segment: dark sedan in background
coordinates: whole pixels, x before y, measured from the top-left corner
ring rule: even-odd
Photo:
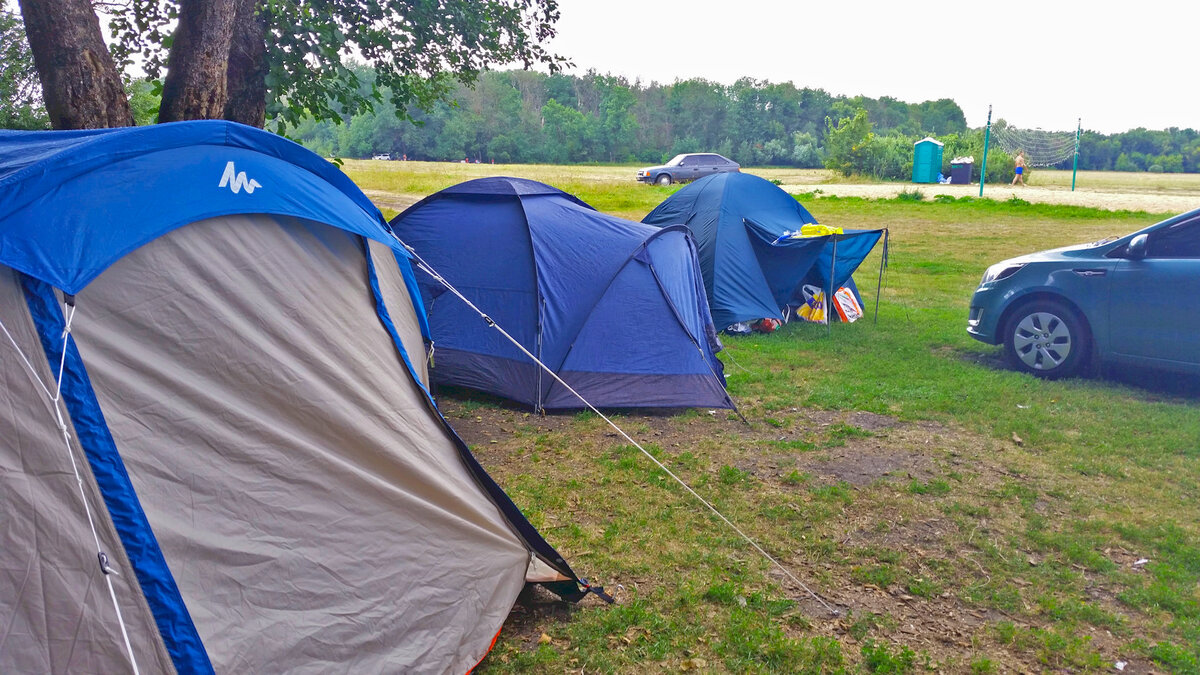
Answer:
[[[706,153],[678,154],[664,165],[646,168],[638,171],[637,181],[667,186],[676,183],[695,180],[712,174],[739,171],[740,165],[718,154]]]

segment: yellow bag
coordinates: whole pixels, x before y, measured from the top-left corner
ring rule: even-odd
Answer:
[[[806,224],[801,226],[801,235],[805,237],[826,236],[834,234],[843,234],[842,228],[838,227],[833,227],[817,224]]]
[[[804,305],[800,308],[798,314],[800,318],[806,321],[823,324],[827,322],[826,305],[824,291],[817,287],[810,285],[804,285],[801,290],[805,301]]]

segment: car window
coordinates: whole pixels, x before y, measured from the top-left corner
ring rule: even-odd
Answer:
[[[1176,224],[1152,233],[1148,240],[1146,258],[1200,258],[1200,217],[1191,220]]]
[[[686,155],[680,155],[674,157],[664,166],[679,166],[686,157]]]

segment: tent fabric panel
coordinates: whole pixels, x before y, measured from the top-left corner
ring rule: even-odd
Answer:
[[[428,316],[424,305],[422,293],[418,282],[411,258],[408,252],[392,249],[392,256],[400,270],[407,291],[417,311],[417,315],[421,335],[427,341],[432,340],[428,322]]]
[[[495,504],[478,487],[380,322],[370,290],[361,240],[334,228],[303,221],[258,216],[207,220],[173,232],[121,260],[81,293],[74,331],[108,423],[201,635],[218,672],[326,672],[330,670],[430,672],[467,671],[483,656],[524,583],[529,554]]]
[[[353,182],[334,165],[294,142],[273,133],[245,125],[219,120],[192,121],[109,129],[34,132],[0,130],[0,217],[6,217],[38,196],[56,189],[60,184],[99,168],[152,152],[195,146],[212,146],[244,149],[281,160],[312,175],[329,184],[352,200],[358,209],[376,219],[381,220],[378,210]]]
[[[562,370],[622,374],[701,374],[711,372],[711,365],[704,359],[700,348],[693,346],[695,338],[688,333],[688,327],[681,324],[647,264],[632,260],[617,276],[602,299],[596,304],[562,364]]]
[[[377,300],[383,303],[384,314],[388,318],[403,348],[405,362],[427,392],[430,386],[425,341],[420,328],[424,313],[419,304],[414,303],[413,298],[420,298],[419,292],[411,293],[399,262],[407,263],[407,259],[396,259],[389,247],[370,240],[365,240],[368,247],[372,286],[379,294]]]
[[[496,329],[488,325],[478,313],[459,298],[449,293],[443,293],[428,303],[433,353],[431,375],[436,384],[450,384],[442,378],[450,371],[442,369],[445,362],[441,355],[449,352],[472,353],[519,363],[529,360],[525,355]],[[537,328],[536,291],[508,291],[474,288],[463,292],[478,309],[484,312],[531,353],[537,353]],[[512,373],[515,379],[496,381],[503,389],[517,391],[526,386],[531,387],[521,395],[525,399],[536,394],[536,386],[517,373]],[[503,371],[497,370],[487,376],[500,376]]]
[[[688,334],[647,265],[635,260],[624,268],[594,309],[565,360],[559,375],[588,402],[599,407],[659,407],[678,406],[733,407],[724,389],[724,381],[708,360],[703,345]],[[545,399],[546,408],[581,408],[587,405],[559,383],[550,381]],[[644,292],[646,288],[656,290],[653,294]]]
[[[610,373],[576,372],[564,370],[558,375],[569,385],[598,407],[625,408],[675,408],[682,407],[733,408],[732,402],[711,374],[634,374],[615,377]],[[584,407],[577,397],[557,383],[553,383],[542,406],[549,410],[566,410]]]
[[[423,208],[408,210],[392,221],[397,235],[438,273],[528,349],[536,353],[538,300],[532,248],[519,201],[513,198],[484,201],[445,198],[427,203]],[[444,348],[495,355],[510,359],[524,358],[519,351],[486,325],[476,312],[450,293],[423,271],[417,272],[429,321],[429,330],[434,339],[434,379],[438,379],[436,350]]]
[[[76,293],[110,264],[132,250],[170,230],[204,218],[237,213],[266,213],[302,217],[329,224],[400,248],[386,229],[380,216],[363,211],[351,197],[318,176],[279,159],[246,149],[217,146],[194,146],[143,154],[98,168],[56,186],[27,205],[6,216],[0,234],[0,263],[13,267],[69,293]],[[258,188],[241,187],[237,177],[227,180],[231,166],[244,179],[258,181]],[[170,200],[170,209],[162,208],[163,200]],[[131,189],[114,189],[114,186],[135,186]]]
[[[736,223],[719,228],[714,244],[715,252],[711,309],[715,325],[721,330],[734,323],[769,318],[781,320],[782,316],[771,292],[771,287],[758,260],[749,234],[743,225]],[[724,220],[726,205],[722,204],[720,217]]]
[[[665,200],[643,218],[642,223],[658,227],[665,227],[673,225],[683,225],[688,228],[696,245],[699,264],[705,284],[706,295],[710,300],[713,296],[712,282],[713,278],[720,200],[722,192],[719,185],[703,179]]]
[[[836,245],[837,257],[836,264],[832,265],[834,274],[834,288],[843,287],[874,248],[882,236],[884,230],[848,230],[838,236]],[[829,288],[829,275],[833,259],[834,243],[831,239],[823,246],[805,282],[825,288]]]
[[[790,301],[798,287],[809,273],[818,259],[826,244],[827,237],[799,239],[785,247],[771,246],[760,240],[752,243],[759,265],[763,272],[764,278],[769,280],[770,292],[777,306],[783,307]]]
[[[88,374],[82,362],[74,337],[67,341],[65,355],[60,337],[66,328],[58,293],[44,282],[25,277],[26,297],[45,352],[52,367],[63,364],[62,401],[72,417],[75,435],[86,456],[107,510],[156,624],[165,647],[177,670],[192,673],[212,673],[212,666],[170,569],[163,558],[162,552],[110,433]]]
[[[703,353],[712,370],[724,386],[723,366],[715,354],[723,348],[716,336],[704,289],[700,270],[696,261],[695,247],[686,229],[671,233],[665,233],[647,243],[646,255],[654,280],[662,290],[675,315],[685,328],[687,335]]]
[[[0,531],[0,606],[7,608],[0,619],[0,673],[129,672],[130,664],[107,586],[99,569],[94,541],[52,405],[5,336],[0,336],[0,445],[0,509],[6,516]],[[141,672],[175,672],[118,536],[99,495],[99,489],[76,439],[69,413],[64,412],[79,470],[103,549],[120,575],[111,577]],[[16,272],[0,266],[0,318],[43,382],[52,387],[55,377],[40,343]]]
[[[522,354],[517,360],[489,354],[470,352],[435,346],[431,372],[435,382],[442,386],[459,386],[494,394],[532,406],[536,404],[539,368],[533,361]],[[486,329],[495,333],[494,329]]]
[[[463,182],[447,188],[436,194],[444,195],[522,196],[547,195],[559,197],[573,202],[588,209],[592,208],[581,200],[563,191],[543,183],[529,179],[499,176],[481,178]]]
[[[602,214],[557,197],[532,196],[523,200],[538,271],[538,288],[543,299],[541,360],[556,372],[561,366],[568,350],[597,303],[628,260],[656,230],[642,224]],[[628,287],[626,292],[657,294],[657,289],[650,287]]]

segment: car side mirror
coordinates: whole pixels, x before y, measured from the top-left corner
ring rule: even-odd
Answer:
[[[1126,248],[1124,257],[1131,260],[1141,260],[1146,257],[1148,236],[1147,234],[1139,234],[1130,241]]]

